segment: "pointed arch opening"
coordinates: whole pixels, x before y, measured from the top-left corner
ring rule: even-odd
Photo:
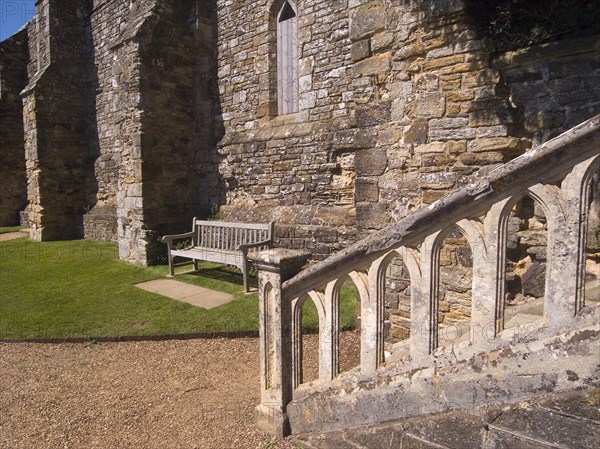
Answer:
[[[509,213],[504,217],[505,239],[504,287],[503,308],[500,323],[500,330],[509,330],[521,334],[533,332],[544,323],[544,305],[546,289],[548,246],[548,222],[546,214],[542,206],[533,196],[526,194],[512,202]]]
[[[339,304],[337,308],[338,317],[337,321],[338,325],[339,344],[338,359],[338,373],[347,372],[360,365],[361,319],[361,299],[359,291],[353,279],[349,277],[342,284],[339,290],[338,300]]]
[[[473,269],[473,253],[465,233],[457,226],[453,226],[440,235],[439,245],[437,249],[437,266],[438,274],[435,288],[437,288],[434,306],[432,315],[435,320],[435,327],[433,347],[449,347],[462,342],[470,340],[472,301]]]
[[[385,334],[384,347],[384,359],[387,360],[408,357],[410,353],[411,307],[412,296],[411,289],[411,278],[407,265],[399,253],[395,251],[390,253],[382,265],[385,289],[384,294],[384,330]]]
[[[277,88],[277,111],[278,115],[284,115],[298,112],[299,108],[298,63],[298,52],[297,9],[294,3],[287,0],[282,3],[277,13],[276,22],[276,46],[277,74],[276,78]]]
[[[293,328],[293,340],[294,386],[295,388],[303,384],[315,381],[319,379],[319,367],[320,363],[319,346],[319,342],[321,327],[323,323],[323,306],[320,302],[321,297],[317,296],[316,299],[319,304],[317,304],[310,294],[295,301],[293,308],[294,323]]]
[[[584,212],[587,212],[585,220],[587,220],[585,238],[585,267],[584,290],[584,297],[583,306],[591,306],[600,303],[600,166],[600,157],[597,161],[596,168],[584,182]]]

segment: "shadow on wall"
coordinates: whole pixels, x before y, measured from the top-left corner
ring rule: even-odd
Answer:
[[[493,55],[493,65],[501,73],[501,87],[516,109],[515,131],[519,136],[531,139],[534,147],[585,121],[600,112],[600,86],[596,78],[589,75],[600,67],[600,35],[596,26],[600,19],[600,0],[585,1],[565,0],[558,2],[532,2],[528,0],[494,0],[486,2],[475,0],[465,0],[466,12],[473,28],[486,42]]]
[[[145,238],[148,242],[147,258],[149,265],[166,261],[166,247],[159,241],[162,235],[189,231],[193,217],[206,218],[225,202],[224,181],[219,172],[220,158],[217,151],[217,143],[224,135],[221,111],[217,73],[217,1],[187,0],[183,2],[165,3],[149,36],[140,50],[143,69],[141,73],[142,107],[145,112],[142,118],[142,134],[144,218],[143,229],[150,230]]]
[[[84,237],[99,238],[94,229],[87,229],[88,224],[86,215],[96,206],[99,187],[95,172],[96,161],[100,156],[100,147],[97,116],[96,93],[99,89],[99,80],[96,66],[91,18],[92,2],[90,1],[85,15],[84,30],[84,37],[85,43],[82,56],[85,58],[85,71],[88,82],[86,99],[89,121],[85,133],[89,143],[87,157],[85,161],[85,203],[83,212],[83,229]],[[103,232],[106,238],[100,240],[110,240],[111,235],[116,239],[116,222],[114,228]]]

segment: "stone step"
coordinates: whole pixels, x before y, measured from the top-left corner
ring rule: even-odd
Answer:
[[[498,348],[488,353],[471,355],[468,346],[453,345],[453,355],[461,359],[443,358],[444,352],[438,350],[436,368],[411,368],[411,360],[399,357],[408,351],[408,345],[402,347],[398,345],[377,373],[376,382],[354,372],[342,373],[326,386],[296,390],[294,399],[287,405],[286,410],[293,434],[329,431],[429,415],[434,413],[468,411],[473,408],[534,399],[537,393],[531,392],[556,393],[597,385],[593,382],[600,375],[600,368],[592,354],[597,354],[600,328],[594,326],[556,337],[550,336],[530,342],[512,339],[510,349]],[[557,357],[557,354],[569,354],[569,357]]]
[[[578,417],[562,415],[557,411],[538,406],[529,409],[513,409],[508,413],[504,413],[489,425],[490,430],[485,447],[489,449],[507,447],[547,447],[593,449],[600,447],[600,423],[579,419]]]
[[[349,430],[298,436],[293,439],[294,443],[304,448],[327,449],[390,449],[394,448],[425,449],[455,448],[468,449],[481,449],[485,434],[485,421],[478,417],[459,412],[396,422],[369,427],[363,427]]]
[[[534,400],[501,406],[491,406],[474,409],[470,412],[449,412],[400,420],[383,424],[326,432],[298,435],[291,439],[294,443],[306,449],[541,449],[549,448],[584,449],[600,447],[600,389],[584,389],[549,396]]]

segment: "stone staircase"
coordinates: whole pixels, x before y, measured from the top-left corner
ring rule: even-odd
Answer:
[[[592,449],[600,447],[600,389],[589,388],[560,394],[549,395],[504,406],[481,407],[473,410],[442,413],[395,421],[372,426],[294,436],[292,440],[295,444],[306,449],[498,449],[502,448],[541,449],[549,448]]]
[[[302,271],[309,254],[280,248],[248,255],[259,270],[261,382],[261,403],[257,408],[258,426],[278,436],[293,434],[307,447],[489,448],[596,447],[598,420],[575,392],[597,399],[600,375],[599,363],[600,315],[597,279],[586,279],[588,225],[590,221],[594,176],[600,168],[600,116],[596,116],[500,167],[454,193]],[[525,195],[534,200],[548,218],[544,296],[512,304],[506,298],[507,223],[512,209]],[[472,251],[469,319],[453,325],[452,335],[438,313],[440,302],[440,256],[443,240],[458,228]],[[385,278],[388,265],[399,256],[410,274],[410,337],[394,345],[390,354],[385,351]],[[349,281],[355,285],[360,299],[360,364],[344,373],[340,369],[339,297],[342,286]],[[302,306],[306,300],[314,302],[319,318],[319,378],[308,383],[303,379]],[[579,397],[570,406],[563,400]]]

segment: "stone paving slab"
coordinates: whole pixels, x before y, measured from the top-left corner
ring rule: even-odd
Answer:
[[[171,279],[159,279],[141,283],[136,285],[136,287],[174,299],[188,303],[195,306],[207,309],[211,309],[225,304],[234,300],[234,296],[226,293],[219,292],[202,287],[189,284]]]
[[[24,237],[28,237],[29,235],[29,231],[27,230],[23,230],[19,231],[11,232],[0,234],[0,242],[5,241],[7,241]]]
[[[435,415],[426,415],[369,426],[292,436],[292,442],[308,449],[482,449],[543,449],[547,448],[594,449],[600,447],[600,423],[599,419],[600,389],[593,388],[560,393],[537,399],[510,404],[498,405],[465,411],[446,412]]]

